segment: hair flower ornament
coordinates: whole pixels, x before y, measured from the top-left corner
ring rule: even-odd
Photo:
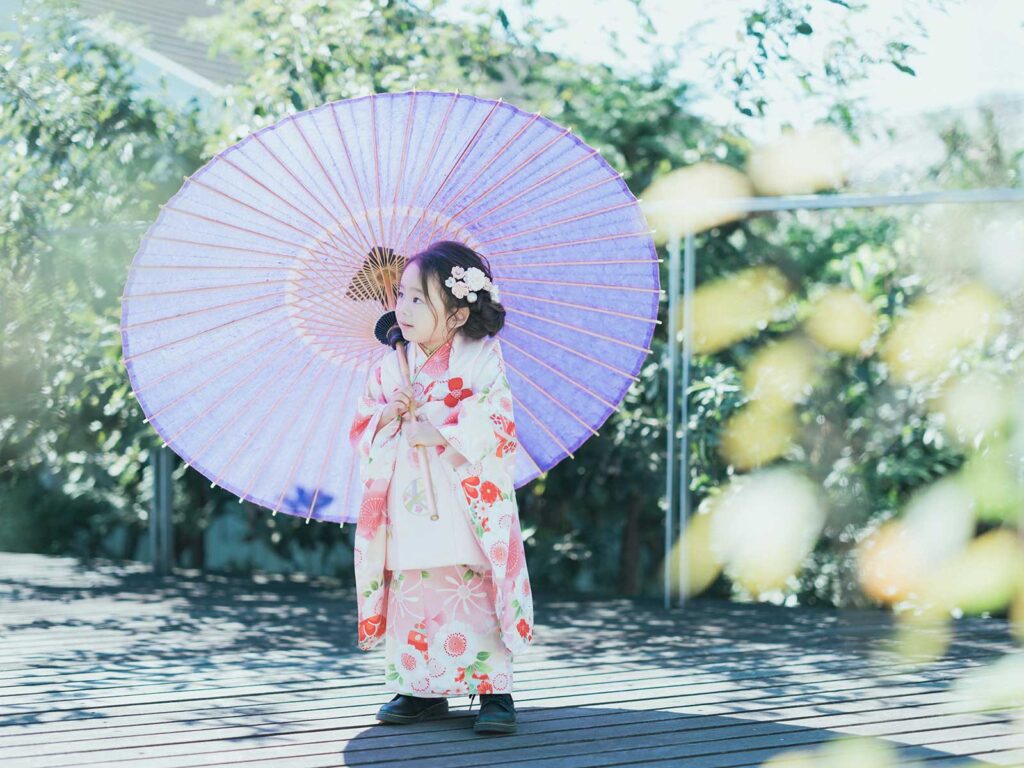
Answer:
[[[486,290],[491,296],[492,300],[500,302],[497,287],[483,271],[476,267],[465,268],[458,266],[452,266],[451,275],[445,280],[445,285],[451,289],[452,294],[458,298],[465,298],[470,302],[474,302],[478,299],[477,291]]]

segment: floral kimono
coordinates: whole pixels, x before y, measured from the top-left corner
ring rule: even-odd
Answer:
[[[435,425],[450,446],[426,446],[426,451],[437,451],[460,493],[456,497],[490,567],[471,566],[465,573],[469,590],[475,585],[489,594],[496,636],[509,655],[527,650],[533,639],[533,605],[515,493],[514,474],[517,447],[511,395],[501,348],[497,336],[474,340],[457,333],[447,349],[435,351],[447,355],[448,368],[441,379],[413,386],[417,416]],[[370,651],[385,637],[389,612],[397,601],[391,591],[400,591],[386,562],[389,491],[398,461],[408,461],[408,444],[402,434],[403,419],[397,419],[377,430],[382,410],[404,383],[397,351],[392,351],[371,368],[349,434],[358,457],[363,488],[354,546],[358,617],[358,648]],[[414,376],[417,351],[412,343],[405,345],[410,374]],[[432,663],[426,656],[419,660],[413,657],[409,664]],[[434,478],[435,487],[445,479]],[[442,576],[458,572],[452,568]],[[474,692],[488,692],[483,686]],[[470,659],[466,672],[473,670]]]

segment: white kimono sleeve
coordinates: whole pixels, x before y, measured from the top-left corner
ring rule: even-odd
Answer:
[[[442,455],[456,466],[477,464],[488,456],[497,453],[503,439],[511,427],[511,411],[507,408],[511,403],[511,394],[500,345],[495,343],[484,357],[479,374],[474,377],[475,388],[471,394],[461,399],[455,409],[457,420],[452,423],[434,424],[449,444],[449,448]]]
[[[397,419],[381,428],[379,434],[377,431],[384,408],[390,402],[385,395],[382,384],[382,369],[384,358],[368,374],[363,395],[357,402],[356,410],[350,430],[349,438],[359,459],[360,476],[364,481],[368,479],[370,466],[384,447],[397,436],[401,428],[401,420]]]

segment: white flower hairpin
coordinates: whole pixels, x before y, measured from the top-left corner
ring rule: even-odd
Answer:
[[[476,267],[464,268],[460,266],[453,266],[450,276],[446,279],[445,284],[457,298],[465,298],[470,302],[474,302],[478,299],[477,292],[483,290],[487,290],[493,301],[500,302],[498,288],[484,272]]]

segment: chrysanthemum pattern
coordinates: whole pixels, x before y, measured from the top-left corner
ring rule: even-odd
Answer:
[[[513,691],[513,656],[503,643],[493,601],[494,589],[490,571],[461,565],[429,569],[396,571],[391,575],[390,586],[392,600],[397,593],[416,597],[405,604],[416,607],[409,611],[389,610],[385,636],[385,687],[391,691],[421,696],[449,696]]]

